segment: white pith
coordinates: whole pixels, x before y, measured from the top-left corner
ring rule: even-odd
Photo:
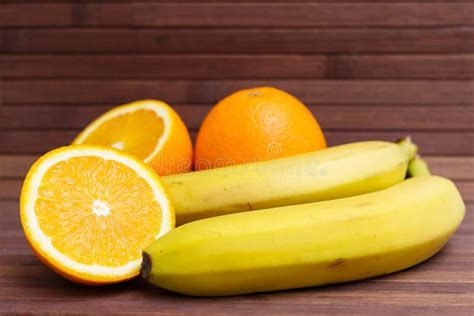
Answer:
[[[80,144],[93,132],[102,124],[106,121],[125,114],[134,112],[138,110],[149,110],[155,112],[155,114],[163,120],[164,124],[164,128],[163,133],[157,141],[156,148],[143,160],[148,163],[151,159],[153,157],[160,151],[169,135],[171,122],[169,115],[170,113],[167,104],[160,102],[162,101],[146,100],[144,101],[138,101],[133,103],[118,107],[107,112],[91,123],[77,138],[74,142],[76,144]],[[125,147],[124,146],[123,142],[118,141],[111,146],[121,150]]]
[[[58,251],[53,245],[50,238],[44,234],[39,225],[35,212],[35,203],[38,198],[38,190],[44,175],[52,166],[61,161],[80,156],[94,156],[102,158],[105,160],[112,160],[123,164],[134,170],[137,174],[147,182],[152,189],[155,198],[162,210],[162,220],[160,229],[157,233],[157,238],[169,231],[172,226],[170,213],[169,202],[165,195],[164,190],[155,180],[156,174],[133,159],[120,155],[113,150],[98,147],[96,148],[78,146],[75,148],[70,148],[67,152],[61,151],[49,155],[47,159],[40,163],[34,172],[30,177],[28,186],[21,194],[27,197],[23,202],[22,208],[24,213],[23,221],[28,230],[31,243],[39,247],[39,251],[67,270],[71,270],[76,272],[101,278],[116,278],[135,273],[139,268],[142,260],[138,259],[121,266],[112,267],[97,265],[88,265],[77,262]],[[105,211],[104,205],[99,206]],[[93,205],[90,206],[92,211]]]
[[[95,215],[100,216],[108,216],[110,212],[110,210],[109,206],[105,203],[99,200],[94,200],[92,206],[92,211]]]

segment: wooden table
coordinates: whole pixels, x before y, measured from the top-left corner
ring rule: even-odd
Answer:
[[[399,315],[474,315],[474,64],[474,3],[466,1],[428,1],[321,0],[287,1],[247,0],[242,2],[190,0],[173,3],[149,0],[68,1],[3,0],[0,8],[0,313],[132,313],[145,312],[180,313],[354,314]],[[20,227],[18,212],[18,199],[22,180],[31,163],[46,151],[69,143],[86,124],[112,106],[143,98],[161,99],[171,104],[182,117],[194,137],[204,116],[218,100],[237,89],[271,84],[300,98],[316,116],[324,130],[330,145],[369,139],[394,140],[409,134],[414,138],[435,173],[454,179],[467,205],[466,218],[458,231],[443,250],[429,261],[406,271],[370,280],[334,286],[223,298],[193,298],[176,295],[149,285],[139,279],[118,285],[98,288],[81,286],[66,281],[38,262],[27,244]]]

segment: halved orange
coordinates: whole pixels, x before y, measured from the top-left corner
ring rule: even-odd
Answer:
[[[150,167],[134,156],[106,147],[86,145],[74,145],[53,150],[39,159],[29,170],[22,189],[20,207],[21,220],[25,234],[34,251],[43,262],[68,279],[85,284],[104,284],[117,282],[129,279],[138,274],[141,262],[142,250],[160,236],[172,229],[175,223],[174,211],[159,177]]]
[[[135,155],[150,165],[161,175],[165,175],[191,171],[192,167],[193,149],[188,130],[178,114],[168,105],[162,101],[152,100],[142,100],[116,107],[102,115],[90,124],[78,135],[72,144],[92,144],[112,147]]]

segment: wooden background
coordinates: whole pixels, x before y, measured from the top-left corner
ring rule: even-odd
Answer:
[[[154,1],[3,1],[0,7],[0,312],[109,312],[138,312],[195,313],[224,312],[310,313],[473,314],[474,290],[474,157],[474,3],[467,1],[243,1],[238,3],[211,1],[162,2]],[[271,85],[288,91],[306,103],[317,117],[325,131],[330,145],[365,139],[393,140],[411,134],[436,173],[454,179],[469,208],[464,223],[445,249],[427,263],[404,272],[363,282],[328,287],[218,299],[195,299],[178,296],[150,286],[139,280],[106,288],[86,288],[65,281],[40,264],[26,244],[18,219],[18,198],[23,176],[33,161],[42,153],[68,143],[93,118],[113,106],[137,99],[156,98],[170,103],[181,115],[194,135],[206,113],[215,102],[238,88]]]

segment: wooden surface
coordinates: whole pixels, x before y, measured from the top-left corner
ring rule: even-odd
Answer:
[[[189,313],[305,314],[474,315],[474,1],[399,1],[349,0],[291,1],[247,0],[236,3],[217,1],[129,1],[5,0],[0,5],[0,313],[129,313],[142,312]],[[435,173],[454,179],[468,207],[464,223],[443,251],[425,263],[403,272],[366,281],[335,286],[224,298],[197,299],[176,295],[135,280],[111,287],[92,288],[76,285],[62,279],[38,262],[28,246],[21,230],[18,214],[18,199],[23,177],[33,161],[50,149],[67,144],[92,119],[113,106],[137,99],[156,98],[170,103],[183,118],[194,137],[202,120],[213,104],[236,89],[270,84],[290,92],[305,102],[324,128],[330,145],[368,139],[392,140],[410,134],[419,145]]]

